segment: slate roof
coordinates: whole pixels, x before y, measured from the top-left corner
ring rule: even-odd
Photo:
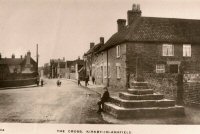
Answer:
[[[89,49],[87,53],[84,54],[87,55],[88,55],[94,52],[95,53],[99,50],[102,44],[103,43],[99,43],[97,44],[93,47],[90,49]]]
[[[125,29],[112,35],[110,39],[100,48],[100,51],[110,48],[118,44],[125,42],[153,42],[184,43],[200,43],[200,20],[184,19],[170,18],[166,18],[146,17],[139,17],[138,19],[129,26],[126,26]]]
[[[1,65],[5,64],[10,65],[19,65],[23,62],[24,58],[23,59],[19,58],[2,58],[1,60],[0,58],[0,63]]]

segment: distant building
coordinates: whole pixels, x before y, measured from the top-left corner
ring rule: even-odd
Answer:
[[[67,74],[66,75],[68,79],[76,79],[76,81],[79,77],[81,80],[84,80],[85,76],[84,61],[79,58],[77,60],[71,61],[66,61],[67,70]]]
[[[50,63],[45,63],[43,69],[43,73],[45,77],[49,78],[50,76]]]
[[[62,59],[51,59],[50,62],[50,78],[55,78],[62,77],[62,78],[66,77],[66,63],[64,58]]]
[[[15,86],[19,86],[26,85],[35,84],[35,79],[37,75],[37,64],[31,57],[31,52],[27,52],[27,53],[23,59],[22,55],[20,58],[15,58],[15,57],[14,53],[11,58],[2,58],[2,56],[0,53],[0,87]]]

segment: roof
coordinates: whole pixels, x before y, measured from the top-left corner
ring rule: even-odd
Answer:
[[[24,58],[20,59],[22,58],[3,58],[1,59],[0,60],[0,64],[3,65],[1,64],[14,65],[19,65],[23,62]]]
[[[166,18],[146,17],[140,17],[129,26],[126,26],[125,29],[112,35],[110,39],[101,47],[100,51],[102,51],[109,48],[121,43],[126,42],[161,42],[182,43],[200,43],[200,20],[184,19],[170,18]]]
[[[87,55],[88,55],[94,52],[94,53],[98,51],[100,48],[102,44],[103,43],[99,43],[97,44],[93,47],[90,49],[89,49],[87,53],[84,54]]]

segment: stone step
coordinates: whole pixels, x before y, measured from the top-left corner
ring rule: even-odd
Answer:
[[[160,100],[164,98],[164,95],[160,94],[150,94],[138,95],[132,94],[125,92],[121,92],[120,94],[119,92],[119,96],[121,99],[130,100]]]
[[[133,86],[148,86],[148,82],[139,82],[135,81],[130,84]]]
[[[151,94],[153,94],[153,89],[128,89],[128,93],[138,95]]]
[[[152,107],[170,107],[175,105],[175,101],[173,100],[164,99],[160,100],[125,100],[118,97],[110,97],[110,102],[118,106],[126,108],[137,108]]]
[[[146,86],[137,86],[131,85],[130,87],[133,89],[148,89],[148,88],[147,84]]]
[[[166,107],[159,107],[141,108],[125,108],[117,106],[111,103],[105,103],[104,107],[104,111],[112,115],[116,118],[120,119],[127,118],[145,118],[160,117],[164,117],[179,116],[183,116],[185,115],[184,111],[184,107],[180,106]]]

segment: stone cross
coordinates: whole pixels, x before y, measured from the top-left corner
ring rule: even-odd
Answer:
[[[143,64],[141,63],[143,63],[142,59],[142,55],[141,54],[137,54],[136,59],[136,81],[140,82],[144,82],[143,68]]]

